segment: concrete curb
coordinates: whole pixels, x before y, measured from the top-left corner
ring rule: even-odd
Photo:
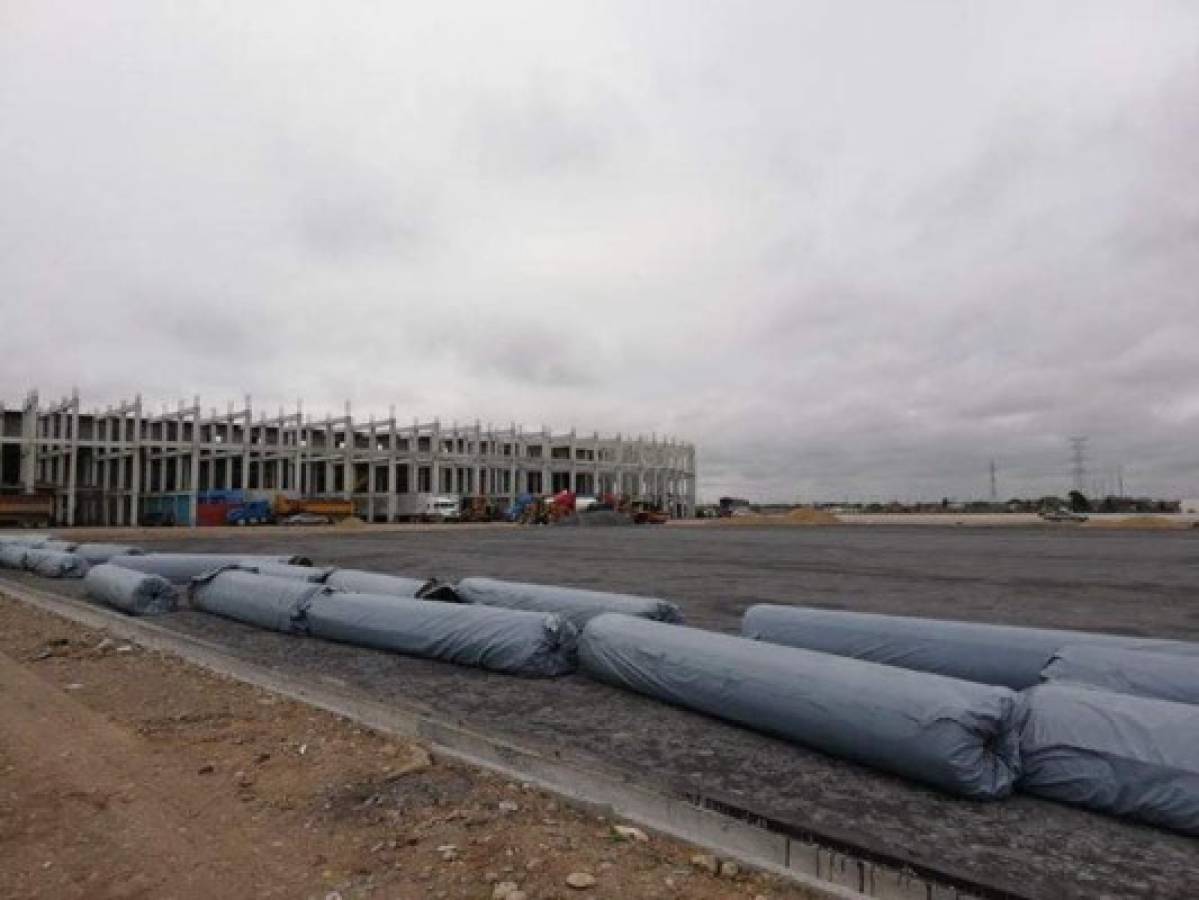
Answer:
[[[216,644],[175,632],[156,624],[0,578],[0,592],[29,605],[93,629],[103,629],[149,649],[173,655],[211,671],[340,715],[382,732],[426,742],[436,753],[535,785],[559,795],[791,880],[816,897],[837,900],[870,897],[888,900],[965,900],[986,895],[1002,896],[986,890],[977,893],[904,869],[859,857],[814,839],[806,840],[706,806],[702,798],[672,797],[650,789],[619,774],[584,768],[489,735],[400,706],[379,703],[333,687],[304,682],[232,656]]]

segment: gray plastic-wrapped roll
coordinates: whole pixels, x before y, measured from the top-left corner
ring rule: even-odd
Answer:
[[[1019,771],[1019,742],[1016,727],[1017,695],[1007,689],[787,647],[764,644],[738,637],[617,615],[602,615],[590,620],[579,642],[580,666],[586,674],[610,683],[788,739],[824,752],[930,784],[947,791],[974,799],[994,799],[1009,795]]]
[[[324,588],[320,585],[295,579],[267,576],[232,568],[228,568],[209,573],[192,581],[189,590],[189,601],[198,609],[271,630],[300,633],[304,631],[304,613],[311,599]]]
[[[1093,644],[1066,645],[1058,650],[1043,671],[1042,678],[1049,683],[1071,683],[1110,691],[1183,703],[1199,704],[1199,661],[1187,656]]]
[[[176,608],[177,594],[173,585],[162,577],[103,563],[90,568],[84,579],[86,595],[92,599],[134,615],[155,615],[171,612]]]
[[[843,656],[1021,690],[1039,684],[1042,670],[1056,651],[1066,644],[1101,644],[1155,649],[1165,652],[1185,654],[1199,652],[1199,644],[1062,630],[1041,629],[775,605],[751,605],[743,617],[742,635],[752,639]]]
[[[112,557],[130,555],[144,555],[144,550],[133,546],[108,543],[91,543],[85,542],[76,546],[73,552],[85,558],[89,564],[93,566],[107,563]]]
[[[1018,787],[1032,794],[1199,836],[1199,706],[1067,685],[1046,684],[1024,692],[1021,704],[1021,746],[1024,769]]]
[[[25,557],[30,548],[23,543],[11,542],[0,543],[0,568],[15,569],[23,569],[25,564]]]
[[[309,633],[318,637],[511,674],[529,676],[558,676],[576,669],[577,628],[560,617],[550,614],[453,604],[433,603],[396,597],[327,590],[314,598],[305,611]]]
[[[32,548],[25,551],[24,568],[42,577],[55,578],[81,578],[85,576],[89,567],[85,559],[73,553],[44,549]]]
[[[377,595],[384,595],[408,598],[417,598],[426,596],[423,592],[442,585],[434,579],[424,579],[351,569],[336,569],[326,581],[327,585],[335,590]]]
[[[136,570],[159,575],[176,584],[187,584],[190,580],[229,566],[267,564],[306,564],[306,558],[295,556],[267,556],[215,554],[157,553],[142,555],[125,555],[110,557],[109,563]]]
[[[615,613],[672,623],[682,623],[682,613],[674,603],[657,598],[596,591],[574,588],[505,581],[480,577],[469,577],[457,583],[456,588],[458,596],[467,603],[553,613],[563,616],[582,629],[591,618],[606,613]]]
[[[291,578],[318,584],[323,584],[327,578],[335,569],[331,567],[300,566],[283,563],[266,562],[252,563],[246,562],[239,565],[240,569],[274,577]]]
[[[61,552],[65,553],[74,552],[78,545],[77,543],[53,538],[48,538],[31,544],[32,548],[54,552]]]
[[[7,544],[18,544],[26,546],[33,546],[52,539],[48,534],[35,533],[33,534],[10,534],[0,535],[0,545]]]

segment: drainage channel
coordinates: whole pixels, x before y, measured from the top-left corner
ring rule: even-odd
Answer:
[[[666,794],[638,783],[629,774],[582,767],[516,744],[392,704],[384,704],[324,685],[309,684],[231,655],[220,645],[179,633],[159,625],[0,577],[0,591],[15,599],[90,628],[105,629],[148,648],[174,655],[214,672],[335,713],[382,732],[419,740],[445,756],[534,784],[549,791],[792,880],[817,897],[844,900],[865,897],[894,900],[1033,900],[1029,896],[861,845],[849,837],[804,829],[757,813],[717,797],[683,791]]]

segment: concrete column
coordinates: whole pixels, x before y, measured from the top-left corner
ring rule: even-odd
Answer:
[[[388,437],[387,474],[386,483],[387,494],[386,509],[386,521],[390,523],[396,521],[397,511],[396,480],[397,458],[397,434],[395,412],[394,405],[389,410]]]
[[[132,453],[130,495],[130,525],[136,527],[140,522],[141,481],[142,477],[141,449],[142,395],[138,394],[135,399],[133,421]]]
[[[343,464],[345,470],[343,482],[343,499],[352,500],[355,485],[354,466],[354,453],[355,435],[350,404],[348,400],[345,405],[345,434]]]
[[[79,409],[79,398],[78,391],[74,391],[72,396],[70,421],[70,445],[69,454],[66,458],[68,467],[66,522],[68,526],[74,526],[76,517],[78,453]]]
[[[250,483],[250,470],[253,440],[253,421],[251,395],[245,395],[245,419],[242,434],[242,467],[241,490],[248,490]]]
[[[189,477],[190,524],[194,529],[198,524],[198,502],[201,444],[201,424],[200,397],[195,395],[193,405],[192,430],[192,445]]]
[[[431,439],[431,448],[432,456],[430,478],[430,488],[433,495],[441,492],[440,481],[440,459],[442,450],[441,443],[442,438],[439,421],[435,420],[433,432]]]

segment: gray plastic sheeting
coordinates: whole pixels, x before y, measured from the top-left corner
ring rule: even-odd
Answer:
[[[55,552],[74,552],[79,544],[73,542],[50,538],[29,545],[33,548]]]
[[[107,543],[81,543],[75,547],[74,552],[86,559],[90,565],[97,565],[108,562],[113,556],[136,555],[144,555],[144,550],[133,546]]]
[[[25,569],[43,577],[56,578],[81,578],[85,576],[89,568],[87,561],[82,557],[73,553],[42,549],[28,549],[25,554],[24,565]]]
[[[37,533],[31,534],[11,534],[6,534],[0,535],[0,545],[7,544],[19,544],[25,546],[33,546],[52,539],[50,535]]]
[[[30,549],[27,545],[13,542],[0,543],[0,568],[17,569],[23,569],[26,555]]]
[[[321,585],[309,583],[292,578],[271,577],[229,567],[193,580],[189,589],[189,598],[192,605],[198,609],[271,630],[290,632],[304,632],[304,613],[312,597],[324,589]]]
[[[774,605],[755,605],[746,610],[741,633],[752,639],[843,656],[1021,690],[1040,683],[1041,672],[1055,652],[1067,644],[1100,644],[1154,649],[1160,652],[1191,654],[1199,652],[1198,644],[1061,630],[1040,629]]]
[[[335,569],[331,567],[323,567],[303,566],[272,562],[250,563],[239,564],[240,569],[274,577],[292,578],[313,583],[322,584]]]
[[[458,602],[459,598],[453,587],[434,578],[423,579],[351,569],[336,569],[326,581],[327,585],[336,590],[370,594]]]
[[[1022,696],[1021,744],[1024,767],[1019,789],[1041,796],[1199,836],[1199,706],[1051,683],[1031,689]]]
[[[589,622],[579,641],[580,663],[584,673],[616,685],[782,737],[833,755],[934,785],[946,791],[977,799],[1002,798],[1011,792],[1019,767],[1018,734],[1016,730],[1017,695],[1006,689],[786,647],[762,644],[743,638],[616,615],[602,615]]]
[[[412,599],[348,592],[327,591],[312,599],[306,614],[309,633],[318,637],[516,675],[553,676],[565,674],[576,669],[577,628],[556,615],[454,604],[434,603]]]
[[[682,623],[683,615],[674,603],[657,598],[596,591],[566,587],[504,581],[490,578],[471,577],[462,580],[456,586],[457,593],[464,602],[510,608],[555,613],[566,618],[582,629],[591,618],[606,613],[615,613],[672,623]]]
[[[171,612],[176,608],[177,594],[173,585],[162,577],[107,564],[99,564],[89,570],[83,582],[87,596],[97,601],[135,615],[153,615]]]
[[[1049,683],[1072,683],[1115,692],[1199,705],[1199,660],[1184,656],[1100,645],[1084,645],[1063,646],[1053,657],[1043,671],[1042,678]]]
[[[140,571],[159,575],[176,584],[185,584],[194,578],[200,577],[229,566],[264,564],[268,563],[293,564],[304,561],[305,557],[289,556],[261,556],[217,554],[151,553],[143,555],[123,555],[110,558],[109,563]]]

